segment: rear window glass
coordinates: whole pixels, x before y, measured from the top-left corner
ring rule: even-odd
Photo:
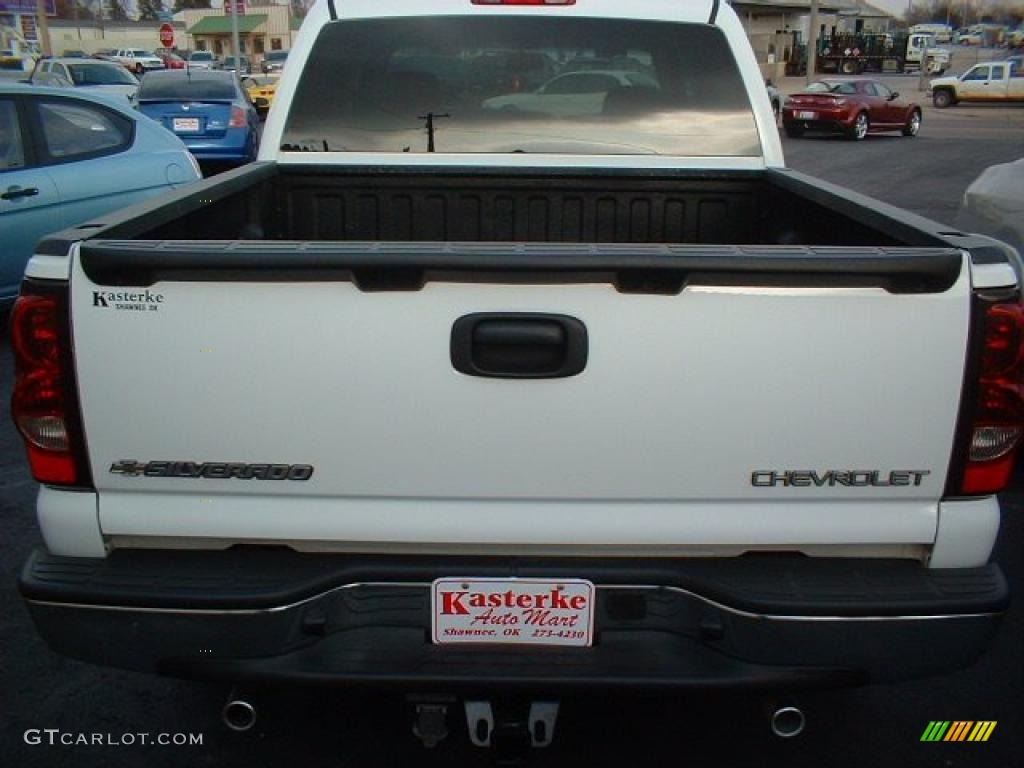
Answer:
[[[61,161],[116,152],[127,148],[131,142],[132,124],[130,119],[94,104],[60,100],[56,101],[38,101],[38,107],[44,142],[47,152],[54,160]]]
[[[235,91],[232,80],[228,77],[216,79],[183,74],[179,77],[163,77],[151,75],[143,79],[138,92],[138,100],[182,99],[199,100],[207,99],[228,100],[235,98]]]
[[[705,25],[578,18],[447,17],[380,19],[338,22],[324,26],[302,74],[285,128],[282,149],[329,149],[333,151],[388,152],[639,154],[760,156],[760,144],[749,101],[729,45],[719,29]]]
[[[119,65],[111,65],[100,62],[73,64],[67,65],[74,83],[80,86],[117,84],[134,85],[138,82],[129,72]]]

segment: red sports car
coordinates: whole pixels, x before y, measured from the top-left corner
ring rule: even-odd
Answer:
[[[176,54],[171,52],[156,52],[155,55],[163,61],[166,69],[183,69],[185,66],[185,60]]]
[[[922,110],[918,104],[901,100],[898,93],[879,81],[865,78],[836,80],[823,80],[811,83],[803,92],[788,97],[784,103],[782,116],[784,129],[789,137],[799,137],[809,130],[844,133],[850,140],[863,140],[869,132],[900,131],[906,136],[916,136],[921,126]]]

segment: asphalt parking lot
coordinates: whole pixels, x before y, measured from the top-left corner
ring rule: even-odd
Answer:
[[[353,691],[271,692],[262,701],[260,726],[245,737],[225,731],[218,715],[228,689],[221,686],[170,680],[88,666],[53,654],[37,639],[14,587],[15,574],[30,548],[39,542],[31,509],[35,491],[9,418],[0,421],[0,594],[0,750],[13,766],[276,766],[298,761],[317,766],[478,765],[491,759],[453,737],[431,752],[424,752],[412,736],[400,700]],[[1018,599],[1004,622],[993,651],[975,666],[943,678],[884,687],[801,695],[809,719],[806,735],[787,743],[770,735],[761,696],[692,694],[654,697],[587,697],[566,701],[555,745],[534,757],[532,764],[542,766],[646,765],[685,766],[889,766],[1019,768],[1024,748],[1024,601]],[[1024,106],[984,105],[934,109],[916,91],[917,77],[895,75],[884,80],[905,95],[921,97],[925,121],[919,137],[873,136],[857,144],[834,137],[782,139],[789,165],[951,225],[963,190],[986,166],[1024,157]],[[1024,593],[1024,472],[1018,471],[1012,488],[1004,497],[1004,523],[996,555],[1018,597]],[[202,734],[202,746],[145,746],[139,743],[60,746],[25,742],[28,729],[58,729],[65,733],[110,735],[175,733]],[[994,720],[999,723],[989,742],[978,744],[921,744],[920,737],[929,720]],[[9,401],[11,366],[7,339],[0,343],[0,404]],[[779,85],[788,93],[803,83],[785,81]],[[130,639],[110,636],[113,647]]]
[[[782,134],[786,165],[908,209],[947,225],[954,225],[962,193],[984,168],[1024,157],[1024,105],[965,103],[944,109],[935,108],[927,94],[920,90],[918,75],[885,75],[878,78],[907,101],[921,105],[923,121],[920,135],[911,139],[894,132],[869,135],[864,142],[851,142],[839,135],[809,134],[799,139],[791,139]],[[777,84],[783,94],[791,94],[804,88],[804,78],[786,78]],[[954,58],[954,71],[961,71],[974,63],[973,57],[969,62]]]

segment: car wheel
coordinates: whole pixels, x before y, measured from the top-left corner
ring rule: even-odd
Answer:
[[[856,117],[854,122],[847,134],[848,138],[855,141],[860,141],[867,137],[870,126],[870,121],[866,112],[860,112]]]
[[[784,128],[787,135],[791,138],[799,138],[803,136],[805,131],[804,126],[797,124],[784,124]]]
[[[922,117],[920,110],[913,109],[902,131],[903,135],[909,137],[913,137],[917,135],[921,127]]]
[[[936,108],[945,108],[951,105],[953,102],[952,94],[947,89],[942,89],[934,92],[933,97],[933,103]]]

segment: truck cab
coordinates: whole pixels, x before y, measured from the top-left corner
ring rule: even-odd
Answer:
[[[912,33],[908,38],[905,56],[905,65],[910,68],[920,68],[923,55],[927,57],[927,73],[941,75],[947,70],[951,62],[951,54],[948,49],[939,47],[937,38],[934,34],[926,32]]]

